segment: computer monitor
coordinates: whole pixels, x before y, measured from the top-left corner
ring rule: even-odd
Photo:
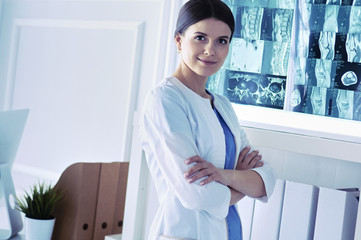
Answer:
[[[29,111],[27,110],[15,110],[11,111],[0,111],[0,164],[8,164],[12,165],[15,158],[16,154],[23,132]]]
[[[15,190],[11,173],[11,168],[16,156],[20,141],[22,137],[29,110],[14,110],[12,111],[0,111],[0,214],[2,223],[0,227],[0,239],[8,239],[16,234],[21,230],[23,226],[20,213],[15,208]]]

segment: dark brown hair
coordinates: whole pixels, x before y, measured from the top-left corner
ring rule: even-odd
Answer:
[[[233,15],[230,9],[225,3],[220,0],[190,0],[184,4],[179,13],[177,21],[176,28],[174,36],[178,34],[183,34],[188,27],[200,21],[210,18],[214,18],[219,20],[227,24],[231,30],[231,34],[230,39],[231,40],[233,35],[235,23]]]

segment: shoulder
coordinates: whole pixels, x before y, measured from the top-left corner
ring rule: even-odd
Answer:
[[[145,99],[143,106],[143,111],[148,111],[152,109],[162,107],[160,108],[169,107],[175,105],[182,105],[185,103],[186,99],[180,88],[178,87],[176,83],[172,77],[169,77],[164,79],[157,84],[154,88],[149,91]]]
[[[171,96],[176,97],[180,97],[182,94],[181,90],[177,85],[173,77],[168,77],[159,82],[148,94],[148,96],[153,97],[161,97],[159,98],[165,97],[169,97]]]

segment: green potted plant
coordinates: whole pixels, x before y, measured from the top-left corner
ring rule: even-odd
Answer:
[[[31,187],[29,192],[25,192],[22,198],[17,198],[16,208],[25,214],[25,229],[26,239],[46,240],[50,240],[55,222],[55,218],[52,214],[55,206],[61,198],[62,194],[55,188],[50,185],[45,185],[45,183],[41,183],[39,182]]]

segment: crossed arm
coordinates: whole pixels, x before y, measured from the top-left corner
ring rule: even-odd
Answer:
[[[206,177],[205,179],[200,182],[200,185],[205,185],[213,181],[216,181],[229,187],[231,191],[231,197],[230,206],[236,203],[246,195],[257,198],[266,195],[265,185],[260,175],[256,171],[252,171],[251,169],[263,166],[262,156],[257,150],[250,152],[251,147],[246,147],[239,153],[237,165],[235,169],[223,169],[217,168],[211,163],[203,159],[197,155],[185,160],[185,164],[189,165],[195,162],[195,165],[189,168],[184,174],[184,176],[189,183],[193,183],[199,179]]]

